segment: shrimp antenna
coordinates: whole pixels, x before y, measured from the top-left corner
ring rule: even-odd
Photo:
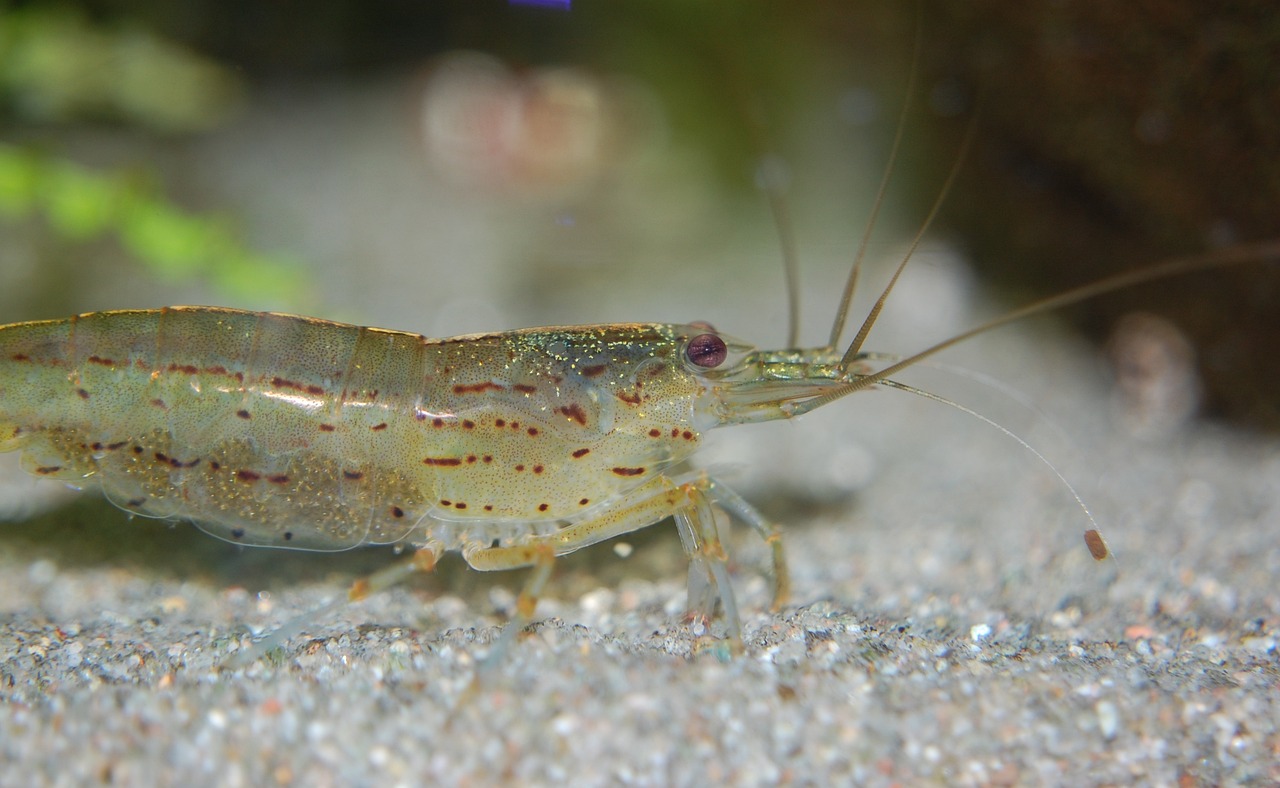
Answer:
[[[788,308],[787,347],[798,347],[800,327],[799,262],[794,229],[787,206],[785,195],[786,176],[783,162],[777,157],[767,155],[762,158],[758,174],[757,182],[764,191],[778,236],[783,257],[785,284]]]
[[[856,360],[869,332],[876,322],[889,296],[940,210],[959,173],[974,139],[980,115],[979,109],[975,108],[959,151],[944,183],[910,245],[886,286],[876,301],[842,358],[840,365],[842,369],[848,370]]]
[[[1097,521],[1080,494],[1065,476],[1046,456],[1018,434],[990,418],[968,407],[950,399],[916,387],[896,381],[887,379],[880,381],[880,385],[912,394],[956,409],[982,422],[1000,432],[1020,445],[1023,449],[1031,454],[1050,470],[1071,495],[1092,526],[1092,531],[1096,533],[1099,527]]]
[[[1280,259],[1280,241],[1269,241],[1230,247],[1171,259],[1161,264],[1119,273],[1028,304],[985,322],[870,374],[858,376],[850,382],[833,388],[823,395],[786,407],[789,416],[801,415],[850,394],[887,381],[891,376],[970,338],[1023,318],[1046,312],[1131,286],[1181,274],[1227,267],[1270,258]]]
[[[922,7],[918,7],[918,12],[911,64],[905,93],[906,97],[900,109],[890,153],[876,193],[872,209],[859,243],[852,266],[844,287],[840,303],[835,317],[827,347],[833,349],[839,345],[848,316],[864,259],[885,198],[890,180],[895,167],[918,74],[923,45],[923,32]]]

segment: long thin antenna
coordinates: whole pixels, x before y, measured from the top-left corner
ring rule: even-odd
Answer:
[[[788,309],[787,347],[795,348],[799,346],[800,323],[799,262],[795,233],[788,209],[785,194],[786,175],[783,162],[774,156],[767,154],[762,156],[756,183],[764,190],[778,236],[783,258],[785,285]]]
[[[890,153],[874,201],[872,210],[863,233],[838,307],[827,347],[833,350],[840,343],[869,243],[886,195],[888,186],[895,167],[906,124],[908,112],[915,89],[923,45],[923,7],[918,5],[918,15],[910,70],[906,90],[906,96],[900,109]]]
[[[976,133],[980,112],[975,108],[958,154],[939,193],[935,199],[928,214],[918,230],[902,260],[897,267],[888,283],[868,314],[862,325],[842,358],[841,365],[846,370],[852,365],[863,345],[869,332],[877,320],[889,296],[941,208],[961,169]]]
[[[750,146],[759,160],[756,181],[757,186],[764,191],[782,251],[788,310],[787,346],[796,347],[799,343],[800,321],[799,265],[795,233],[786,203],[785,188],[788,179],[781,158],[774,152],[777,147],[769,126],[756,106],[756,95],[747,87],[750,83],[737,49],[730,49],[727,42],[748,40],[737,16],[731,12],[724,17],[726,25],[732,25],[734,29],[727,34],[722,31],[710,31],[708,39],[717,57],[715,62],[725,74],[726,82],[735,99],[733,103],[743,120],[750,138]]]
[[[820,396],[783,407],[793,416],[806,413],[857,391],[869,388],[889,379],[893,375],[970,338],[1011,322],[1073,304],[1127,287],[1180,274],[1246,263],[1268,258],[1280,258],[1280,241],[1272,241],[1241,245],[1173,259],[1147,268],[1124,272],[1039,300],[976,326],[876,372],[859,377]]]
[[[1024,449],[1032,454],[1050,470],[1067,489],[1092,526],[1092,531],[1096,533],[1099,527],[1095,518],[1080,494],[1070,482],[1047,457],[1019,435],[990,418],[970,408],[952,400],[919,388],[891,380],[881,380],[880,385],[909,393],[949,406],[983,422],[1016,442]]]

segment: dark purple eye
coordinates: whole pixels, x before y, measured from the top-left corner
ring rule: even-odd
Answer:
[[[718,366],[725,361],[727,354],[727,347],[724,341],[718,336],[714,334],[699,334],[690,340],[686,349],[686,355],[690,362],[697,366],[710,369]]]

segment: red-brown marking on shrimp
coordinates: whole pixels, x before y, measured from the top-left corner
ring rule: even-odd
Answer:
[[[452,391],[456,394],[476,394],[483,393],[487,391],[503,391],[506,387],[491,381],[487,381],[475,384],[455,384]]]
[[[607,368],[607,364],[597,364],[580,368],[580,373],[583,377],[592,378],[596,377],[604,373]]]
[[[571,403],[570,405],[562,406],[557,409],[560,413],[583,426],[587,425],[587,415],[583,408],[577,403]]]
[[[423,464],[430,466],[436,466],[447,467],[458,466],[462,464],[462,460],[458,458],[439,458],[429,457],[422,460]]]
[[[628,477],[641,475],[645,472],[645,468],[641,467],[613,467],[612,472],[617,475]]]
[[[536,393],[537,387],[533,385],[525,384],[515,384],[512,388],[519,392],[529,394]]]

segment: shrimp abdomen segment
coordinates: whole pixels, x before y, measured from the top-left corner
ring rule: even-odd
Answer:
[[[4,449],[23,448],[27,467],[40,475],[97,481],[110,499],[125,509],[148,515],[189,517],[217,535],[245,543],[341,550],[367,540],[392,541],[404,537],[425,509],[422,473],[380,473],[377,467],[389,464],[384,448],[400,444],[391,428],[409,385],[421,379],[422,337],[274,314],[198,308],[175,308],[152,311],[93,313],[66,320],[13,325],[0,331],[0,422]]]

